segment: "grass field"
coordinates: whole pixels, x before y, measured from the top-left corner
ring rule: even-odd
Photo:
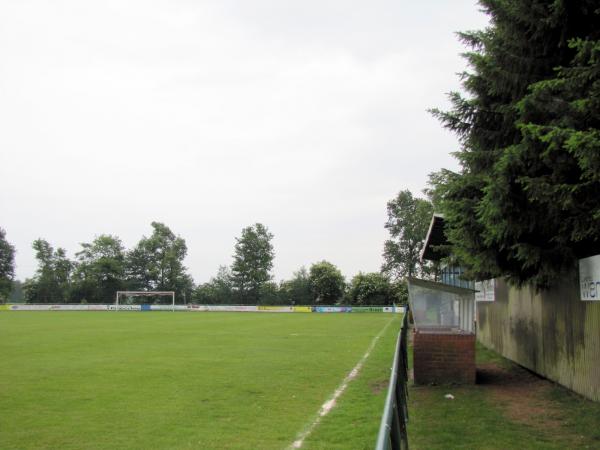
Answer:
[[[363,355],[376,335],[385,329],[359,377],[353,381],[334,409],[306,440],[305,449],[373,449],[385,394],[385,384],[401,317],[389,314],[311,314],[83,312],[7,312],[0,315],[0,449],[58,448],[63,449],[179,449],[192,448],[215,449],[285,449],[316,418],[320,408]]]

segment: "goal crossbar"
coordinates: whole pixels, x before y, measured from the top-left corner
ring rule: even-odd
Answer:
[[[116,310],[119,311],[119,299],[121,295],[133,297],[140,297],[163,296],[171,296],[172,300],[172,311],[176,310],[175,309],[175,291],[116,291]]]

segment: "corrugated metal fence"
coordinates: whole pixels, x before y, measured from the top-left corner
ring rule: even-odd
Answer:
[[[408,421],[408,408],[407,404],[408,392],[407,388],[408,372],[407,345],[408,314],[406,313],[404,316],[395,351],[387,395],[376,445],[375,450],[404,449],[408,449],[408,442],[406,425]]]
[[[523,366],[565,386],[592,400],[600,401],[600,302],[585,302],[580,300],[579,286],[576,273],[559,280],[555,289],[538,292],[531,288],[518,288],[510,286],[502,280],[496,280],[495,302],[477,302],[478,338],[483,344]]]

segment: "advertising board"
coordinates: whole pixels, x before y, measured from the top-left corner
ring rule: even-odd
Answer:
[[[314,307],[313,311],[319,313],[339,313],[352,312],[352,307],[344,306],[318,306]]]
[[[580,299],[583,301],[600,301],[600,255],[597,255],[579,260],[579,272],[580,294]]]
[[[271,306],[262,305],[258,306],[258,311],[263,312],[293,312],[293,308],[290,306]]]
[[[495,282],[494,278],[489,280],[477,281],[474,286],[476,291],[475,296],[475,301],[480,302],[495,302]]]
[[[344,313],[351,312],[362,313],[369,312],[402,313],[405,308],[392,306],[320,306],[305,306],[233,305],[198,305],[194,304],[182,305],[152,305],[148,304],[138,305],[129,305],[119,304],[118,311],[177,311],[206,312],[210,311],[217,312],[282,312],[286,313],[295,312],[308,313],[312,312],[323,313]],[[0,306],[0,310],[19,311],[117,311],[116,304],[4,304]]]
[[[118,310],[121,311],[140,311],[141,309],[141,305],[127,305],[119,304],[118,306]],[[117,310],[117,306],[113,304],[114,305],[108,305],[108,309],[112,311],[116,311]]]
[[[380,306],[353,306],[351,310],[353,312],[357,313],[378,312],[384,312],[384,308]],[[391,308],[390,311],[391,313]]]
[[[206,307],[205,311],[224,312],[253,312],[258,311],[258,307],[251,305],[203,305]]]

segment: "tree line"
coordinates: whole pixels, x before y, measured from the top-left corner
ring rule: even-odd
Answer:
[[[152,235],[144,237],[131,249],[127,250],[117,236],[106,234],[99,235],[92,242],[82,243],[74,259],[70,259],[63,248],[55,248],[44,239],[36,239],[32,245],[39,265],[33,277],[22,282],[14,280],[14,247],[7,241],[5,231],[0,229],[0,301],[8,301],[18,290],[26,303],[113,303],[116,292],[124,290],[155,291],[175,291],[178,302],[205,304],[283,304],[310,305],[323,304],[384,305],[407,302],[406,276],[427,273],[429,269],[419,262],[418,253],[428,224],[431,205],[427,200],[414,198],[409,191],[404,191],[388,203],[388,221],[385,226],[390,231],[390,240],[385,242],[384,263],[381,272],[359,273],[347,281],[335,264],[324,260],[298,269],[289,280],[274,281],[272,271],[275,253],[272,243],[273,236],[265,225],[258,223],[243,229],[235,244],[232,265],[220,267],[215,275],[207,282],[196,285],[183,262],[187,252],[185,240],[163,223],[152,222]],[[411,214],[416,207],[421,214]]]
[[[24,281],[21,286],[26,303],[109,303],[113,301],[118,290],[175,291],[178,297],[189,298],[193,289],[193,281],[182,262],[188,252],[184,239],[175,235],[164,223],[152,222],[152,234],[148,237],[144,236],[131,250],[126,250],[122,242],[117,236],[106,234],[99,235],[92,242],[80,244],[81,248],[75,255],[75,259],[69,259],[64,248],[55,248],[44,239],[36,239],[32,245],[38,264],[37,269],[33,277]]]

